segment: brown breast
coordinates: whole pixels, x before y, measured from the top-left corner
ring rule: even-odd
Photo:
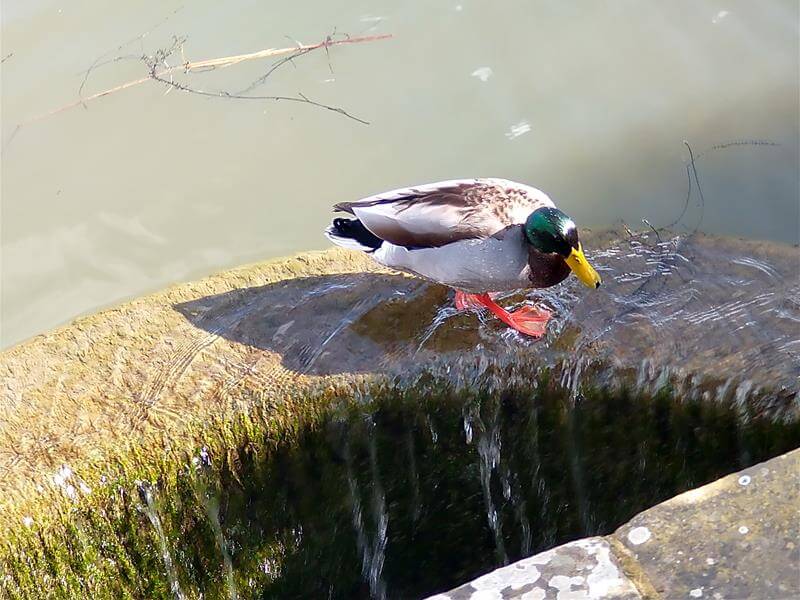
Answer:
[[[540,252],[533,247],[529,247],[529,255],[528,262],[530,269],[529,277],[532,287],[540,288],[549,287],[557,284],[564,280],[570,274],[570,269],[563,258],[557,254]]]

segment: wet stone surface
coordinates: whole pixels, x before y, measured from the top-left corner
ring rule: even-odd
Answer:
[[[631,551],[657,592],[664,598],[757,599],[781,600],[800,597],[800,449],[783,455],[682,494],[638,515],[616,532],[615,536]]]
[[[576,371],[589,361],[605,361],[624,368],[638,369],[641,380],[657,379],[664,369],[720,379],[733,378],[748,386],[768,386],[794,390],[800,371],[800,286],[796,275],[800,252],[794,247],[695,234],[690,237],[646,234],[631,239],[612,232],[586,234],[586,248],[605,282],[598,291],[584,290],[573,276],[556,287],[501,296],[499,302],[511,310],[525,304],[542,304],[554,314],[546,336],[538,341],[511,330],[485,312],[455,310],[450,289],[399,274],[373,273],[305,277],[266,286],[240,289],[175,305],[175,309],[197,328],[252,348],[278,353],[287,369],[312,376],[341,373],[408,372],[409,365],[434,362],[447,363],[465,355],[488,356],[497,361],[533,360],[542,363],[575,362]]]
[[[633,584],[623,573],[607,541],[601,538],[593,537],[569,543],[500,568],[448,592],[432,596],[428,600],[637,600],[642,598]]]
[[[39,513],[13,512],[23,492],[33,498],[41,481],[57,487],[58,498],[91,511],[106,475],[86,465],[113,463],[121,448],[135,447],[159,460],[167,451],[180,458],[166,466],[182,473],[175,489],[154,484],[152,506],[110,501],[112,509],[86,514],[79,527],[97,527],[82,543],[95,574],[87,578],[82,555],[58,559],[71,578],[52,575],[51,553],[75,545],[72,533],[33,553],[37,567],[13,554],[22,590],[57,584],[85,598],[84,581],[106,590],[105,597],[156,597],[177,582],[188,596],[227,597],[237,589],[268,597],[420,597],[457,586],[495,568],[574,539],[610,533],[637,513],[679,493],[798,446],[797,378],[800,373],[798,248],[712,237],[621,236],[611,233],[583,238],[605,283],[597,293],[583,289],[571,278],[556,288],[502,296],[504,307],[541,302],[555,313],[543,340],[524,338],[484,313],[455,311],[447,288],[381,270],[364,255],[334,250],[236,269],[127,303],[32,340],[0,354],[5,412],[0,427],[0,473],[6,492],[0,514],[26,535],[38,535]],[[727,552],[752,564],[754,593],[782,593],[782,578],[765,574],[796,558],[794,547],[767,545],[783,538],[753,515],[744,523],[726,524],[727,544],[750,543],[770,559],[755,561],[744,550],[719,548],[706,561]],[[669,571],[687,530],[636,521],[622,535],[649,574]],[[254,447],[250,436],[216,438],[214,427],[234,423],[255,406],[264,408],[268,431],[307,419],[290,443],[276,445],[268,434]],[[589,572],[545,574],[545,565],[534,565],[541,576],[519,597],[585,598],[593,590]],[[662,591],[680,589],[678,597],[712,597],[730,583],[736,592],[749,589],[727,571],[714,571],[712,581],[685,570],[685,579],[653,579]],[[183,450],[196,453],[208,443],[217,443],[212,472],[199,484],[185,475]],[[779,489],[771,502],[755,499],[738,513],[764,506],[763,518],[784,522],[791,497]],[[600,564],[604,548],[577,546],[565,551],[575,567]],[[756,491],[760,472],[750,470],[739,487]],[[676,554],[646,554],[658,539]],[[489,589],[470,591],[470,598],[499,597]],[[707,505],[707,526],[716,524],[709,515],[727,508]],[[113,546],[113,561],[93,560]],[[35,549],[43,538],[26,537]],[[714,538],[711,528],[696,534]],[[141,582],[152,587],[129,591]]]

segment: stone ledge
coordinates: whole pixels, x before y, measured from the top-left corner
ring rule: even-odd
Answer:
[[[533,299],[544,302],[550,292],[560,308],[545,339],[535,343],[523,340],[509,344],[497,319],[484,322],[469,313],[436,320],[451,302],[447,288],[388,272],[364,254],[337,248],[238,268],[159,292],[74,321],[69,325],[0,352],[0,475],[6,494],[0,500],[0,508],[17,505],[20,498],[38,496],[37,487],[64,465],[101,467],[142,449],[184,442],[192,448],[191,429],[201,430],[208,419],[241,414],[250,408],[252,390],[282,398],[300,385],[328,383],[342,376],[383,374],[417,364],[460,364],[467,356],[555,365],[566,355],[575,373],[568,378],[575,390],[590,360],[637,372],[637,384],[660,385],[671,377],[686,384],[682,393],[707,395],[711,399],[742,398],[762,387],[771,391],[758,410],[793,406],[800,362],[786,359],[786,348],[797,343],[800,294],[791,276],[796,270],[799,249],[785,245],[700,235],[675,241],[669,250],[642,235],[620,241],[618,231],[589,234],[583,238],[606,266],[618,272],[654,276],[653,262],[663,266],[658,293],[670,297],[685,296],[687,280],[695,292],[672,316],[669,327],[655,327],[650,318],[619,318],[645,309],[645,304],[623,308],[608,295],[622,299],[640,295],[641,277],[607,280],[602,294],[569,294],[579,284],[571,277],[554,291],[540,290]],[[738,288],[733,309],[730,289],[717,283],[720,276],[751,282]],[[733,332],[727,321],[714,321],[726,306],[743,322]],[[709,376],[728,383],[714,391],[694,384]],[[573,348],[580,348],[579,361],[571,361]],[[519,295],[506,304],[526,300]],[[8,511],[0,509],[0,524]]]
[[[632,553],[658,592],[666,598],[711,598],[721,600],[752,598],[775,600],[800,598],[800,449],[791,452],[679,495],[636,516],[614,534]]]
[[[781,600],[800,597],[800,453],[799,449],[679,495],[636,516],[610,536],[587,538],[566,544],[498,569],[445,593],[433,596],[428,600],[556,600],[712,598],[716,600]]]
[[[591,537],[569,543],[500,568],[446,593],[433,596],[428,600],[508,600],[512,599],[527,600],[586,600],[595,599],[624,600],[640,600],[644,598],[624,573],[608,541],[599,537]]]

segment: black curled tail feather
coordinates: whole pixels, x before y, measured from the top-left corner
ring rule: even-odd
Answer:
[[[383,241],[372,233],[357,219],[335,218],[326,233],[327,237],[337,244],[343,246],[370,252],[377,250],[382,245]]]
[[[382,244],[382,240],[369,231],[358,219],[337,218],[333,220],[333,226],[337,233],[343,237],[353,239],[362,245],[370,247],[374,250],[379,248]]]

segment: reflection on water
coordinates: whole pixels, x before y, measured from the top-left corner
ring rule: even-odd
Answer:
[[[491,385],[491,378],[470,391],[452,388],[449,381],[426,375],[413,388],[372,387],[327,412],[316,424],[302,427],[293,443],[256,437],[219,455],[189,463],[171,492],[157,497],[156,485],[140,484],[139,502],[120,489],[102,515],[82,515],[78,504],[74,517],[85,522],[83,551],[69,553],[60,564],[61,573],[80,573],[90,556],[96,586],[118,594],[135,589],[144,597],[178,596],[296,598],[416,598],[452,587],[494,567],[581,536],[609,533],[636,513],[675,494],[800,445],[800,420],[789,404],[760,397],[743,387],[720,389],[715,400],[628,388],[610,392],[587,386],[578,403],[556,378],[538,378],[522,372]],[[52,576],[46,554],[31,554],[27,566],[50,589],[66,589],[74,580]],[[127,571],[137,574],[132,580],[121,575]],[[69,536],[56,544],[70,544]]]
[[[11,344],[90,309],[222,267],[326,245],[321,233],[333,203],[413,183],[469,176],[499,176],[529,182],[546,190],[581,225],[607,225],[622,219],[637,225],[644,216],[657,226],[671,222],[681,211],[685,191],[683,139],[691,140],[697,152],[734,139],[769,139],[780,147],[734,147],[708,153],[699,160],[706,201],[703,226],[708,231],[790,241],[798,239],[798,6],[781,0],[752,3],[719,0],[600,4],[575,9],[560,2],[369,2],[334,3],[173,1],[109,4],[95,0],[79,3],[33,0],[4,4],[2,22],[2,108],[2,345]],[[224,56],[323,38],[335,30],[352,34],[393,33],[394,40],[310,54],[277,71],[258,92],[307,97],[342,107],[371,122],[369,126],[308,106],[206,99],[146,84],[33,124],[6,144],[17,123],[76,99],[87,68],[100,57],[130,56],[94,70],[83,92],[87,94],[146,75],[140,56],[172,45],[172,35],[185,36],[187,60]],[[270,65],[251,63],[191,78],[196,85],[213,90],[238,90],[263,74]],[[691,229],[700,217],[693,199],[684,222]]]

